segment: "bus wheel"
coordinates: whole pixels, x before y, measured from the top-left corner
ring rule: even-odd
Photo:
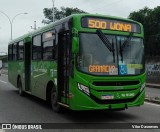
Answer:
[[[52,108],[54,111],[59,113],[61,111],[61,107],[58,103],[58,94],[55,88],[52,88],[51,93],[51,104]]]
[[[19,79],[18,84],[19,91],[19,95],[22,96],[24,95],[24,92],[22,88],[22,84],[21,79]]]

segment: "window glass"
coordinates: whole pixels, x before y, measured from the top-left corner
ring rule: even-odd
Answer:
[[[43,45],[43,59],[46,60],[54,59],[53,56],[54,45],[53,40],[49,40],[51,41],[44,42]]]
[[[12,60],[12,48],[13,44],[12,44],[8,46],[8,60]]]
[[[118,49],[119,47],[119,74],[122,75],[127,75],[131,74],[133,75],[142,73],[144,69],[144,47],[143,40],[140,38],[132,37],[131,40],[128,41],[125,46],[121,49],[120,48],[124,43],[126,39],[127,41],[127,37],[121,36],[117,36],[117,42],[119,46]],[[124,69],[126,69],[125,71],[124,73]]]
[[[77,66],[79,70],[90,74],[99,75],[109,75],[111,74],[109,70],[109,68],[115,69],[119,68],[117,66],[116,60],[117,61],[115,56],[113,56],[113,52],[110,52],[109,50],[98,36],[97,34],[80,33],[80,54],[78,55],[77,62]],[[116,43],[115,38],[115,36],[109,35],[107,37],[110,43]],[[115,62],[114,60],[115,57]]]
[[[22,40],[20,43],[19,41],[18,48],[18,60],[23,60],[24,56],[24,44]]]
[[[50,60],[55,59],[55,30],[51,30],[53,31],[50,31],[43,33],[42,42],[43,40],[43,60]]]
[[[55,40],[55,30],[51,30],[53,31],[49,31],[45,33],[43,33],[43,38],[42,36],[43,41],[42,39],[43,42],[51,40]]]
[[[15,44],[17,43],[13,44],[13,60],[17,60],[17,44]]]
[[[32,52],[33,50],[33,60],[40,60],[42,57],[42,53],[41,40],[41,35],[37,35],[39,36],[35,36],[33,39]]]
[[[131,39],[130,40],[128,36],[125,36],[105,35],[107,40],[111,43],[104,44],[100,37],[96,34],[85,33],[81,33],[79,34],[80,42],[80,52],[78,56],[77,57],[77,67],[80,71],[91,74],[96,75],[136,75],[140,74],[144,72],[144,49],[143,38],[131,37]],[[109,50],[110,46],[114,47],[114,50],[115,54],[113,54],[113,52]]]

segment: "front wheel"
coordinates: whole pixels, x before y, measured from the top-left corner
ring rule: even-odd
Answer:
[[[19,94],[20,96],[24,96],[24,92],[22,88],[22,83],[20,78],[18,82]]]
[[[56,89],[54,88],[52,88],[51,93],[51,104],[52,108],[54,111],[59,113],[60,111],[61,113],[61,107],[58,103],[58,93]]]

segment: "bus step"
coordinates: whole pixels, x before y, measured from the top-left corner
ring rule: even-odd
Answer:
[[[58,104],[67,108],[69,108],[69,106],[60,102],[58,102]]]

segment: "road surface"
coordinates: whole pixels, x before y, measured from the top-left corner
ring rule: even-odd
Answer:
[[[2,75],[1,77],[0,75],[0,102],[1,100],[0,107],[0,123],[160,123],[160,105],[158,105],[150,103],[145,102],[144,106],[130,108],[124,111],[115,112],[105,111],[96,111],[80,112],[68,111],[68,110],[61,114],[56,113],[52,111],[50,106],[46,104],[46,102],[33,96],[27,95],[24,97],[19,96],[18,94],[18,90],[9,83],[8,82],[7,77],[6,75]],[[150,131],[150,129],[143,129],[140,131]],[[155,129],[151,131],[157,131]],[[116,131],[118,130],[113,130]]]

